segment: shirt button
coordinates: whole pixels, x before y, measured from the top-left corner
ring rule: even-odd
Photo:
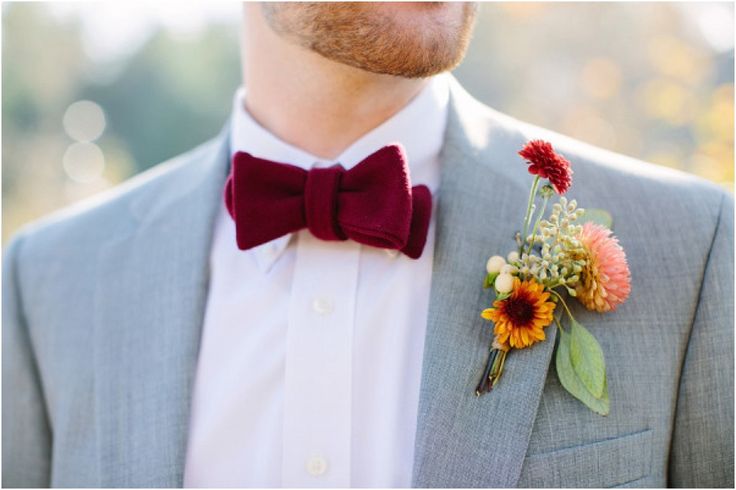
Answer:
[[[326,315],[330,314],[333,310],[333,305],[331,301],[327,298],[321,297],[323,298],[317,298],[313,300],[312,306],[313,310],[317,313],[321,315]]]
[[[388,257],[393,259],[394,258],[398,255],[398,250],[392,249],[384,249],[384,251]]]
[[[324,474],[327,470],[327,462],[323,457],[319,456],[314,456],[307,461],[306,466],[307,471],[310,475],[315,476],[320,476]]]

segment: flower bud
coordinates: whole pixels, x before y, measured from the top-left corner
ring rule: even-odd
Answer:
[[[513,251],[509,253],[507,257],[507,261],[510,263],[519,261],[519,256],[518,252],[514,251]]]
[[[503,257],[495,255],[489,258],[486,265],[486,269],[489,274],[496,273],[500,273],[501,269],[506,263]]]
[[[496,278],[495,285],[496,291],[503,294],[511,292],[513,288],[514,278],[511,274],[503,273]]]
[[[539,191],[539,195],[544,198],[549,198],[553,196],[554,194],[554,188],[549,184],[544,184]]]

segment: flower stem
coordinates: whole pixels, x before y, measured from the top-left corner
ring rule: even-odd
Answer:
[[[490,389],[492,389],[497,384],[500,379],[501,375],[502,374],[506,356],[508,351],[500,351],[500,359],[498,367],[491,375],[493,378]]]
[[[560,294],[553,290],[549,291],[553,294],[558,298],[565,309],[568,315],[573,322],[574,318],[569,308],[564,300]]]
[[[529,197],[528,204],[524,220],[523,229],[523,234],[521,238],[521,245],[519,248],[519,253],[521,256],[523,249],[523,245],[526,241],[529,225],[531,221],[532,215],[532,208],[537,191],[538,185],[539,185],[540,177],[537,175],[534,180],[531,189]]]
[[[564,331],[563,330],[560,319],[557,319],[559,318],[553,316],[555,322],[557,327],[560,331]]]
[[[538,215],[531,233],[533,238],[538,228],[543,217],[549,200],[549,196],[545,196],[543,200],[543,204],[541,209]],[[529,248],[528,253],[531,254],[534,244],[534,238],[529,244]]]

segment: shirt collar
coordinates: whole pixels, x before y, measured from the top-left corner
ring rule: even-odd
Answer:
[[[449,102],[449,75],[441,74],[432,78],[422,90],[403,108],[387,120],[359,138],[334,160],[326,161],[282,140],[259,124],[247,111],[244,104],[245,88],[241,87],[234,96],[230,130],[231,156],[242,150],[260,158],[287,163],[309,169],[316,165],[328,165],[339,163],[348,170],[364,158],[385,145],[400,142],[404,147],[408,160],[412,185],[425,184],[434,192],[439,185],[438,178],[439,174],[433,166],[437,166],[443,142]],[[268,271],[283,253],[289,243],[291,235],[286,235],[252,249],[259,266],[264,272]]]

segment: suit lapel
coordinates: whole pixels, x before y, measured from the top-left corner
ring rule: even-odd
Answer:
[[[507,359],[503,378],[493,392],[477,398],[474,391],[485,362],[492,333],[489,322],[480,319],[480,311],[490,305],[491,293],[482,289],[485,262],[490,255],[506,253],[514,248],[513,237],[522,219],[531,179],[516,153],[524,141],[522,135],[501,125],[490,127],[488,114],[474,113],[479,107],[454,81],[444,150],[441,186],[438,197],[437,235],[419,408],[413,485],[421,487],[511,487],[517,484],[554,346],[556,330],[546,328],[548,340],[527,349],[510,353]]]
[[[192,381],[195,372],[208,283],[208,258],[214,219],[221,202],[222,187],[229,166],[227,127],[216,143],[195,151],[191,160],[170,171],[167,176],[144,185],[158,185],[160,189],[139,192],[140,196],[131,206],[127,229],[101,249],[98,258],[98,283],[96,289],[95,332],[95,377],[96,409],[101,486],[138,487],[182,486]]]

